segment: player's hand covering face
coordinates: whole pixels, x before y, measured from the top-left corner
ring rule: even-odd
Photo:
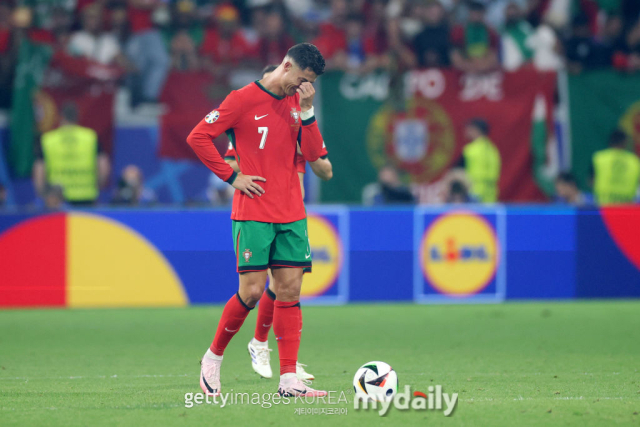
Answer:
[[[313,99],[315,94],[315,90],[311,83],[307,82],[303,82],[298,88],[297,91],[300,95],[300,107],[303,112],[309,110],[313,105]]]
[[[299,66],[292,62],[286,61],[284,67],[285,71],[283,85],[283,89],[287,96],[293,96],[297,93],[300,86],[306,82],[310,84],[314,82],[317,78],[317,76],[311,69],[301,70]]]

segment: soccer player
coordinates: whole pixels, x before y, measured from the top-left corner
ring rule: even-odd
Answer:
[[[264,378],[272,378],[272,370],[270,364],[270,350],[268,346],[268,335],[273,320],[274,302],[276,298],[273,278],[270,270],[268,270],[269,284],[258,305],[258,312],[254,337],[248,344],[248,349],[254,371]],[[319,159],[310,163],[313,172],[321,179],[328,180],[332,178],[332,165],[328,158],[328,153],[325,147]],[[304,199],[305,191],[303,182],[306,171],[306,162],[299,152],[296,157],[296,164],[302,197]],[[223,159],[233,168],[236,173],[240,171],[233,145],[231,141]],[[303,381],[310,381],[316,378],[304,369],[304,364],[296,362],[296,376]],[[278,65],[269,65],[262,70],[263,80],[276,69]],[[311,270],[304,269],[305,274]]]
[[[232,210],[234,248],[237,256],[237,270],[240,274],[238,293],[226,303],[213,341],[202,360],[200,386],[207,395],[220,395],[220,369],[225,348],[242,325],[249,312],[261,298],[265,287],[268,269],[272,268],[276,298],[274,303],[273,328],[277,338],[280,360],[280,380],[278,393],[283,396],[326,396],[326,391],[314,390],[296,377],[296,367],[302,322],[299,300],[303,269],[311,266],[311,255],[306,226],[306,215],[295,165],[298,143],[305,160],[313,162],[321,156],[324,144],[315,119],[313,105],[314,90],[312,84],[324,71],[324,59],[316,47],[305,42],[292,47],[276,70],[266,77],[229,94],[217,110],[211,111],[192,131],[186,140],[203,163],[219,177],[236,188]],[[239,167],[244,172],[236,173],[222,158],[211,141],[225,131],[236,150]]]

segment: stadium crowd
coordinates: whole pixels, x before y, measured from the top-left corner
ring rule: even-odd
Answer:
[[[640,70],[640,2],[633,0],[239,0],[232,1],[182,0],[113,0],[27,1],[1,0],[0,5],[0,106],[9,108],[12,83],[20,37],[47,43],[73,56],[120,68],[132,93],[132,103],[156,102],[170,68],[181,70],[204,69],[221,78],[228,78],[231,70],[245,67],[259,69],[269,63],[279,62],[289,46],[297,42],[310,41],[317,45],[327,59],[328,67],[363,73],[378,68],[401,70],[416,67],[454,67],[467,71],[481,72],[501,67],[512,69],[533,64],[540,69],[556,69],[565,65],[572,73],[591,68],[610,67],[630,71]]]
[[[289,47],[297,42],[309,41],[316,45],[327,59],[327,70],[336,69],[362,74],[384,68],[393,75],[412,69],[430,67],[453,67],[462,71],[476,73],[532,67],[541,70],[565,69],[572,73],[599,68],[611,68],[630,73],[640,71],[640,2],[636,0],[246,0],[223,1],[203,0],[32,0],[26,1],[0,0],[0,109],[9,109],[21,42],[25,39],[49,45],[67,61],[80,59],[96,66],[95,78],[114,82],[128,88],[130,107],[135,109],[156,108],[168,74],[172,71],[207,71],[228,90],[238,86],[233,80],[244,72],[255,73],[266,64],[279,63]],[[454,184],[447,200],[468,200],[468,195]],[[395,172],[386,169],[381,172],[381,182],[395,179]],[[402,192],[388,192],[410,202],[411,198]],[[135,175],[130,169],[125,175]],[[123,200],[121,194],[114,199]]]

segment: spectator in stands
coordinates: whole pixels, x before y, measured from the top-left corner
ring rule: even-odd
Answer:
[[[607,59],[603,48],[597,44],[595,39],[591,33],[588,18],[584,15],[579,15],[572,21],[571,34],[565,43],[565,53],[567,61],[567,70],[572,73],[577,74],[586,69],[590,69],[607,66]]]
[[[494,203],[498,201],[498,183],[501,171],[501,156],[496,146],[489,138],[489,127],[486,121],[479,118],[475,118],[468,122],[465,129],[465,136],[470,141],[463,149],[462,155],[456,167],[464,169],[466,179],[470,184],[471,189],[470,193],[474,198],[483,203]]]
[[[445,200],[447,204],[448,203],[458,204],[465,203],[470,203],[474,202],[473,198],[470,195],[467,187],[462,180],[452,180],[449,184],[448,189]]]
[[[589,195],[580,191],[573,175],[569,172],[563,172],[556,177],[555,184],[555,199],[557,203],[566,204],[578,207],[588,206],[593,204],[593,198]]]
[[[363,204],[368,205],[399,204],[410,204],[415,202],[414,197],[409,188],[401,182],[397,169],[391,165],[386,165],[378,172],[378,182],[367,185],[363,190]]]
[[[67,49],[71,55],[78,56],[106,65],[116,64],[126,65],[126,59],[121,52],[119,44],[114,35],[107,33],[102,30],[103,16],[103,10],[98,3],[94,3],[85,7],[82,11],[81,30],[72,34]]]
[[[94,204],[98,197],[100,188],[106,184],[110,167],[108,157],[101,151],[96,131],[78,125],[78,109],[73,103],[67,103],[62,106],[60,126],[56,129],[43,134],[37,152],[37,160],[34,164],[33,171],[34,186],[39,195],[44,196],[47,186],[62,186],[64,198],[69,204],[79,206],[89,206]]]
[[[259,40],[257,49],[260,61],[265,64],[272,63],[279,63],[286,54],[289,48],[295,44],[294,40],[286,31],[282,15],[278,12],[274,11],[267,15],[264,27],[264,32]]]
[[[110,30],[109,33],[115,38],[119,45],[120,51],[125,52],[126,48],[126,41],[128,40],[130,32],[127,13],[126,3],[112,3],[109,8],[109,25]]]
[[[597,152],[593,155],[592,170],[594,195],[598,204],[603,205],[631,203],[635,201],[638,193],[638,187],[640,183],[640,160],[636,154],[627,150],[627,135],[621,130],[615,130],[609,137],[609,148]]]
[[[236,8],[228,4],[224,4],[216,8],[212,18],[213,22],[213,26],[206,30],[203,43],[200,49],[200,53],[204,58],[204,67],[213,74],[219,76],[225,76],[234,68],[241,64],[251,62],[255,57],[255,49],[247,40],[239,27],[240,14]]]
[[[161,0],[128,0],[128,16],[131,29],[131,33],[126,46],[126,53],[130,61],[135,65],[137,72],[132,75],[129,82],[132,98],[132,106],[137,106],[142,103],[156,104],[167,76],[170,65],[170,59],[164,45],[161,33],[155,28],[151,18],[155,9],[161,6]]]
[[[7,191],[5,187],[1,182],[0,184],[0,208],[2,208],[6,205],[7,201]]]
[[[495,31],[488,27],[485,21],[485,6],[481,3],[477,1],[472,1],[469,6],[469,15],[467,23],[453,28],[451,35],[451,42],[453,46],[451,53],[451,61],[454,67],[464,72],[482,73],[494,70],[498,67],[498,50],[499,38]]]
[[[425,10],[425,25],[422,31],[413,39],[413,48],[415,52],[418,65],[422,67],[448,67],[450,63],[449,58],[449,52],[450,48],[449,39],[449,27],[446,20],[444,8],[439,0],[429,0]]]
[[[623,41],[619,46],[613,57],[613,64],[617,69],[630,72],[636,72],[640,70],[640,20],[638,20],[634,26],[630,28]]]
[[[146,205],[154,203],[156,199],[154,192],[144,186],[144,179],[143,174],[139,167],[132,165],[128,165],[122,170],[112,202],[113,204],[120,205],[133,206]]]
[[[0,109],[8,109],[11,104],[11,100],[13,80],[17,59],[17,38],[14,32],[12,15],[13,11],[9,3],[2,2],[0,5]]]
[[[163,31],[163,36],[171,57],[171,65],[173,69],[182,71],[195,70],[200,69],[200,57],[198,53],[204,37],[204,31],[202,27],[195,19],[195,3],[190,0],[181,0],[173,4],[172,11],[171,25]]]
[[[346,43],[344,52],[338,54],[336,59],[338,64],[342,65],[343,69],[360,74],[365,74],[374,70],[378,67],[379,63],[378,58],[375,54],[375,48],[373,44],[373,39],[366,37],[364,31],[364,26],[360,15],[352,14],[347,17],[345,27],[345,39]]]
[[[503,67],[507,70],[515,70],[527,63],[532,59],[534,53],[529,39],[534,33],[533,27],[525,20],[519,7],[516,3],[509,3],[505,10],[504,26],[501,32],[502,58]]]
[[[349,15],[349,10],[348,3],[344,0],[331,0],[330,16],[327,21],[319,23],[317,30],[317,36],[310,42],[318,47],[327,62],[327,68],[345,68],[346,58],[345,51],[347,50],[345,29],[346,27],[346,20]]]

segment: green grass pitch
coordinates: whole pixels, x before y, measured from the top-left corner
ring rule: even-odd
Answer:
[[[86,426],[289,425],[328,425],[353,426],[378,424],[395,425],[535,426],[568,425],[640,425],[640,302],[533,303],[438,306],[404,305],[350,305],[338,307],[303,307],[304,328],[300,359],[316,377],[316,387],[350,393],[352,377],[359,365],[371,360],[386,360],[398,373],[401,387],[406,384],[425,393],[430,385],[443,385],[445,393],[459,392],[458,409],[448,418],[435,411],[400,411],[393,409],[381,420],[377,413],[353,410],[352,394],[348,394],[347,415],[296,415],[296,408],[314,407],[309,405],[278,405],[267,409],[249,405],[231,405],[225,408],[204,404],[185,409],[184,394],[198,391],[199,360],[209,344],[222,307],[194,307],[179,309],[57,310],[8,310],[0,312],[0,425],[65,426]],[[251,370],[246,345],[253,332],[256,313],[252,313],[227,350],[222,372],[222,391],[275,393],[278,379],[262,380]],[[277,350],[273,350],[272,366],[277,374]],[[271,347],[277,346],[271,334]]]

